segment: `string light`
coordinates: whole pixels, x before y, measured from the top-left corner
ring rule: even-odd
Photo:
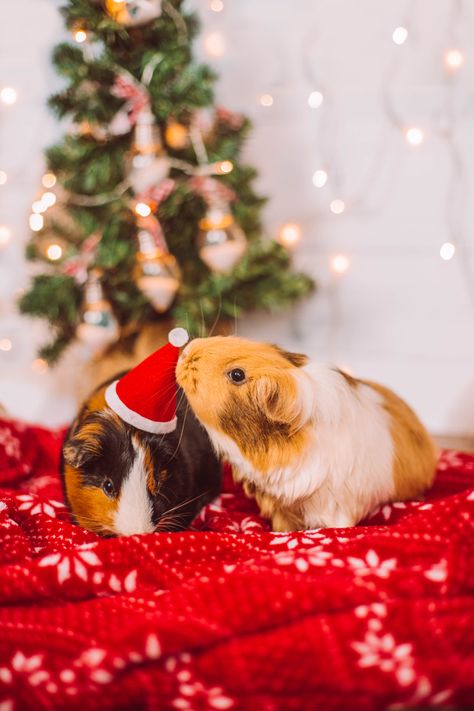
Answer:
[[[301,229],[299,225],[295,223],[288,223],[283,225],[280,231],[278,238],[280,243],[287,247],[291,247],[298,243],[301,237]]]
[[[457,49],[450,49],[445,52],[444,59],[445,64],[449,70],[457,70],[463,65],[464,61],[464,57],[461,51]]]
[[[42,179],[42,183],[45,188],[53,188],[57,181],[56,177],[53,173],[49,172],[48,172],[43,175]]]
[[[420,128],[416,127],[409,127],[405,132],[405,137],[408,143],[413,146],[418,146],[422,144],[424,140],[424,133]]]
[[[135,213],[140,216],[143,217],[148,217],[151,213],[152,211],[150,206],[146,203],[142,202],[138,202],[135,206]]]
[[[35,232],[39,231],[43,228],[44,224],[44,220],[42,215],[34,213],[30,215],[29,220],[30,229]]]
[[[48,370],[48,366],[47,362],[43,359],[41,358],[37,358],[32,361],[31,366],[34,371],[40,374],[45,374]]]
[[[17,94],[16,90],[11,87],[4,87],[0,92],[0,98],[5,104],[10,105],[15,103],[17,99]]]
[[[217,166],[218,171],[222,174],[228,174],[233,171],[233,167],[234,167],[232,162],[228,160],[224,160],[226,161],[221,161]]]
[[[330,261],[330,266],[332,271],[337,274],[342,274],[346,273],[349,269],[351,264],[349,259],[346,255],[342,254],[337,254],[332,257]]]
[[[224,8],[224,4],[222,0],[211,0],[210,5],[210,9],[215,12],[221,12]]]
[[[73,32],[73,37],[76,42],[80,44],[85,42],[87,39],[87,32],[82,29],[78,29]]]
[[[455,253],[456,249],[454,244],[450,242],[446,242],[441,246],[440,251],[440,255],[443,260],[448,261],[452,259]]]
[[[403,26],[399,26],[393,31],[392,36],[393,42],[398,45],[403,45],[406,41],[408,37],[408,32],[407,28]]]
[[[226,47],[224,36],[219,32],[215,31],[210,33],[205,37],[204,42],[204,47],[209,56],[216,57],[221,57],[225,53]]]
[[[324,100],[324,95],[319,91],[314,91],[309,94],[308,99],[308,104],[311,108],[315,109],[320,107],[322,104]]]
[[[326,184],[328,179],[328,175],[326,171],[322,169],[317,169],[313,175],[312,181],[315,187],[320,188],[324,187]]]
[[[335,199],[331,201],[330,205],[330,209],[332,213],[337,214],[341,214],[345,211],[346,207],[345,202],[341,199]]]
[[[45,204],[40,200],[36,201],[34,201],[32,205],[32,212],[38,214],[45,212],[47,208]]]
[[[45,206],[47,209],[55,204],[57,199],[55,194],[49,191],[44,193],[41,197],[41,201]]]
[[[5,171],[0,170],[0,186],[6,184],[8,177]]]
[[[8,227],[4,225],[0,225],[0,247],[2,247],[6,246],[9,242],[11,238],[11,231]]]
[[[51,261],[55,261],[59,260],[62,256],[63,255],[63,251],[62,247],[58,244],[54,244],[49,245],[46,251],[47,256]]]
[[[270,107],[274,104],[274,99],[272,95],[268,93],[265,93],[260,96],[259,101],[262,106],[266,107]]]
[[[12,350],[12,345],[13,347],[12,341],[8,338],[3,338],[1,339],[0,340],[0,350],[6,352]]]

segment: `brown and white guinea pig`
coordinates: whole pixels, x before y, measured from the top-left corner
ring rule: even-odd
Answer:
[[[178,391],[177,424],[176,430],[166,435],[150,434],[125,423],[105,402],[105,391],[110,381],[98,388],[86,401],[67,434],[63,447],[63,480],[67,501],[77,523],[85,528],[103,535],[128,535],[158,531],[172,531],[186,528],[204,505],[217,495],[220,485],[220,466],[205,431],[197,421],[189,407],[182,391]]]
[[[433,481],[437,455],[436,447],[414,412],[390,390],[378,384],[353,378],[330,365],[310,362],[306,356],[287,352],[273,345],[258,343],[235,337],[214,337],[192,340],[183,351],[177,365],[177,379],[196,415],[206,428],[217,451],[232,463],[236,479],[243,481],[248,494],[255,496],[263,514],[271,518],[273,530],[295,530],[317,527],[343,527],[355,525],[381,503],[418,497]]]

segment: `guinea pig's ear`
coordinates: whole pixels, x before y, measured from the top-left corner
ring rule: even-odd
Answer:
[[[253,387],[253,396],[260,410],[269,421],[284,423],[290,427],[290,434],[294,434],[304,425],[308,418],[306,414],[307,404],[302,396],[298,382],[290,372],[284,373],[280,371],[274,377],[268,376],[262,376],[255,380]]]
[[[272,344],[270,345],[277,350],[279,354],[293,365],[297,367],[301,367],[307,364],[309,360],[308,356],[303,354],[290,352],[280,348],[279,346]]]
[[[101,444],[99,440],[95,438],[82,438],[80,432],[79,435],[75,437],[66,444],[63,449],[63,455],[66,463],[76,468],[82,467],[87,461],[101,453]]]

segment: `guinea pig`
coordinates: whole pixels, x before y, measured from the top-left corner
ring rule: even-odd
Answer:
[[[273,530],[286,531],[318,527],[345,527],[355,525],[381,503],[418,497],[432,484],[437,458],[436,447],[418,418],[405,402],[387,388],[372,382],[355,379],[333,366],[309,361],[305,355],[287,352],[274,345],[259,343],[236,337],[214,337],[191,341],[181,354],[176,371],[177,379],[197,417],[205,427],[217,451],[231,462],[236,480],[244,481],[246,493],[256,498],[263,514],[271,519]]]
[[[177,424],[175,431],[165,434],[151,434],[128,424],[106,404],[105,393],[110,381],[97,388],[86,401],[67,434],[63,445],[62,470],[66,499],[76,522],[84,528],[106,536],[181,530],[187,527],[202,507],[217,495],[220,487],[220,466],[205,431],[195,418],[182,391],[178,391]]]

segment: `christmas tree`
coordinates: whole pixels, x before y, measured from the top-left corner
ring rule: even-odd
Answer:
[[[290,305],[308,293],[313,285],[307,276],[291,272],[289,256],[280,244],[262,236],[260,213],[265,200],[251,187],[257,170],[239,161],[240,151],[250,126],[246,118],[213,105],[213,86],[216,78],[210,68],[192,60],[192,41],[198,30],[197,18],[181,9],[182,0],[69,0],[62,11],[73,41],[56,46],[52,61],[67,83],[64,89],[50,98],[50,104],[60,119],[68,119],[69,130],[62,141],[46,151],[48,171],[43,177],[44,192],[34,204],[30,222],[33,233],[26,256],[39,264],[29,289],[20,300],[21,312],[48,320],[54,339],[40,350],[40,356],[53,363],[76,337],[99,349],[134,337],[145,323],[170,317],[196,335],[219,319],[228,320],[255,308],[277,309]]]

